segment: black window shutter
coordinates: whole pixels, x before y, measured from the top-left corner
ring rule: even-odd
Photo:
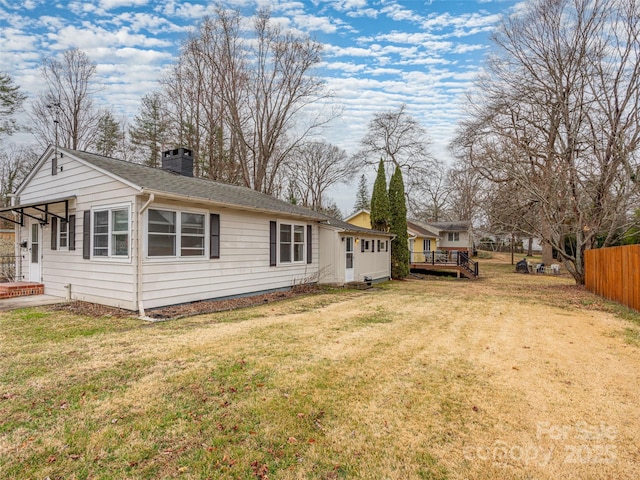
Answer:
[[[219,214],[210,214],[210,258],[215,259],[220,258],[220,218]]]
[[[76,216],[74,215],[69,215],[68,220],[68,240],[69,250],[75,250],[75,240]]]
[[[57,250],[57,227],[58,223],[57,221],[57,217],[52,217],[51,220],[51,250]]]
[[[361,242],[361,252],[365,252],[365,243],[364,239],[361,239],[360,244]]]
[[[311,264],[312,262],[312,227],[311,225],[307,225],[307,256],[307,264]]]
[[[90,259],[90,246],[91,224],[91,210],[87,210],[83,212],[83,259]]]
[[[277,225],[276,221],[270,221],[270,266],[276,266],[277,262],[276,260],[277,256]]]

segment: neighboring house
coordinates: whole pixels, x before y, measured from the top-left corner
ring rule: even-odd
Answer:
[[[438,247],[443,251],[461,251],[472,252],[473,250],[471,227],[470,222],[429,222],[427,225],[439,232],[440,241]]]
[[[85,152],[49,147],[14,194],[14,207],[0,209],[0,216],[16,221],[16,250],[22,259],[17,266],[19,279],[44,283],[46,294],[140,311],[151,308],[195,301],[260,293],[289,288],[297,284],[321,282],[320,271],[329,272],[331,283],[343,277],[348,281],[347,268],[333,259],[320,259],[320,252],[331,252],[346,259],[346,230],[342,232],[326,216],[249,189],[193,177],[193,159],[189,150],[183,148],[163,153],[163,169],[157,169]],[[358,274],[390,278],[390,265],[384,270],[371,255],[371,266],[359,265]],[[361,233],[360,238],[389,239],[369,230]],[[321,239],[332,244],[319,245]]]
[[[437,251],[461,251],[472,252],[472,237],[470,229],[470,224],[467,222],[429,222],[429,223],[408,219],[407,222],[409,241],[408,247],[412,255],[412,261],[420,262],[420,256],[424,257],[424,252]],[[346,222],[362,227],[371,228],[370,213],[368,210],[361,210],[354,213],[346,219]]]

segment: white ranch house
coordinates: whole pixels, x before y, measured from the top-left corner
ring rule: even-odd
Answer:
[[[192,177],[193,161],[190,150],[178,149],[163,153],[163,169],[156,169],[94,154],[50,146],[15,193],[12,207],[0,209],[0,216],[16,222],[17,277],[21,280],[42,283],[46,294],[73,300],[80,300],[139,311],[143,316],[145,309],[209,299],[216,299],[269,292],[305,283],[345,284],[352,281],[385,280],[390,277],[390,234],[350,225],[313,211],[246,188]]]

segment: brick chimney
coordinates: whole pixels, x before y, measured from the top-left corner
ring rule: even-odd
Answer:
[[[193,161],[192,150],[181,147],[176,149],[170,150],[163,152],[162,161],[162,169],[184,176],[193,177]]]

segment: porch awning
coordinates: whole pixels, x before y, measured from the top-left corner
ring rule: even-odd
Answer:
[[[24,226],[24,216],[38,220],[44,224],[49,224],[49,217],[55,217],[68,222],[69,212],[69,201],[76,198],[75,195],[69,197],[30,203],[20,204],[8,207],[4,207],[0,208],[0,218]],[[64,205],[64,215],[52,213],[48,208],[52,205]],[[7,213],[14,212],[18,214],[18,219],[13,218]]]

